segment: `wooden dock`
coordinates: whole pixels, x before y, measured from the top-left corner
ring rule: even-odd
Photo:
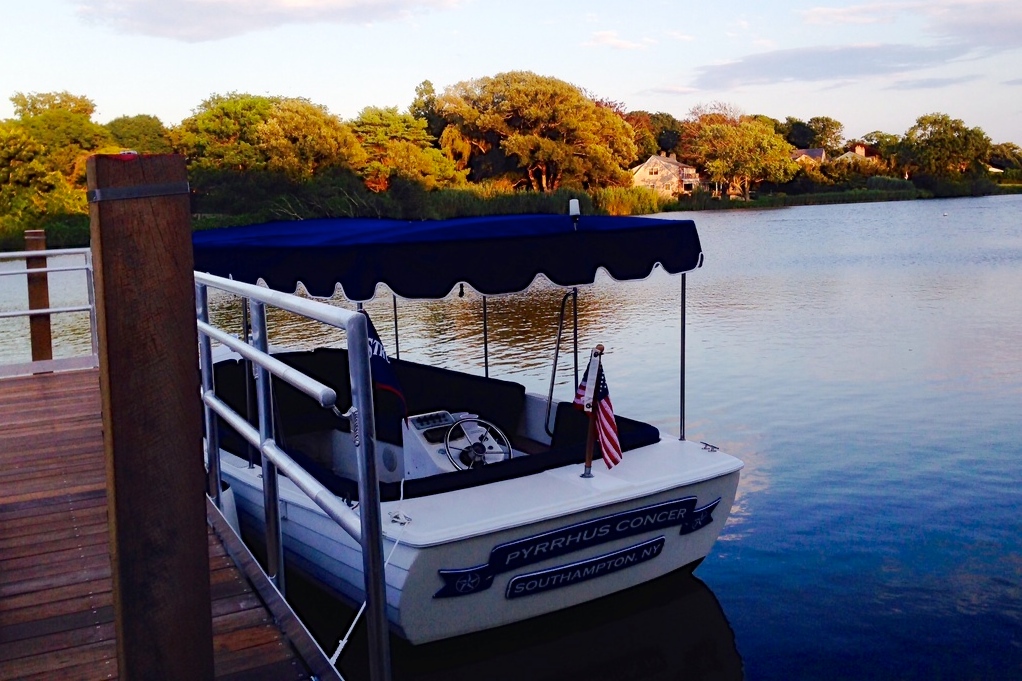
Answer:
[[[112,587],[106,477],[98,369],[0,379],[0,679],[118,679],[118,665]],[[314,642],[262,575],[214,507],[207,505],[215,678],[224,680],[338,678]]]

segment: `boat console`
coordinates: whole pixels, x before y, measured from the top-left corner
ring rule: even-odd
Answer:
[[[513,452],[509,439],[498,427],[469,412],[450,412],[441,410],[412,416],[404,420],[402,436],[406,480],[485,465],[512,458]]]

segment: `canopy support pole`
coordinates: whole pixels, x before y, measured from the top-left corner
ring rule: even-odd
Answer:
[[[395,358],[400,360],[400,351],[398,327],[397,299],[396,294],[392,294],[393,306],[394,333],[395,341]]]
[[[680,435],[679,440],[685,440],[686,374],[686,274],[682,273],[681,277],[680,314]]]
[[[487,298],[484,294],[482,298],[483,312],[483,329],[484,351],[484,373],[485,377],[489,377],[488,354],[488,325],[487,302]]]
[[[574,363],[574,381],[573,385],[577,386],[579,383],[579,368],[578,335],[578,287],[573,287],[572,292],[573,314],[573,341]]]

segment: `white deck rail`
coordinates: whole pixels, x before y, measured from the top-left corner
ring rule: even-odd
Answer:
[[[261,453],[264,505],[266,524],[267,574],[281,593],[285,593],[283,550],[277,472],[283,473],[345,531],[361,544],[367,601],[371,679],[390,679],[390,666],[378,476],[376,470],[376,444],[366,315],[278,291],[196,272],[195,277],[197,323],[211,497],[220,505],[219,435],[217,415]],[[348,341],[352,407],[345,415],[350,420],[360,469],[358,513],[337,498],[277,445],[273,437],[271,376],[275,376],[316,400],[322,407],[336,409],[337,391],[277,360],[268,353],[266,309],[268,305],[344,330]],[[213,378],[212,339],[229,347],[255,366],[258,420],[258,429],[216,396]],[[208,288],[223,290],[247,302],[251,323],[251,338],[238,339],[209,324]]]
[[[0,312],[0,319],[80,312],[89,312],[91,340],[91,355],[42,360],[35,360],[23,363],[0,365],[0,377],[75,369],[98,367],[98,346],[91,248],[74,248],[10,252],[0,253],[0,262],[64,256],[84,256],[84,263],[80,265],[34,268],[26,267],[22,269],[0,271],[0,276],[26,276],[59,272],[85,271],[88,304],[84,305],[16,310]]]

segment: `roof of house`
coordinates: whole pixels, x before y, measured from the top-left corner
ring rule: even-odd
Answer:
[[[670,166],[677,167],[679,170],[688,169],[695,171],[695,167],[682,163],[675,158],[673,158],[663,155],[651,155],[647,160],[632,169],[633,175],[638,169],[643,167],[651,161],[657,161],[662,162]]]
[[[822,148],[814,148],[812,149],[798,149],[793,151],[791,155],[792,159],[797,159],[805,157],[821,162],[826,159],[826,150]]]

